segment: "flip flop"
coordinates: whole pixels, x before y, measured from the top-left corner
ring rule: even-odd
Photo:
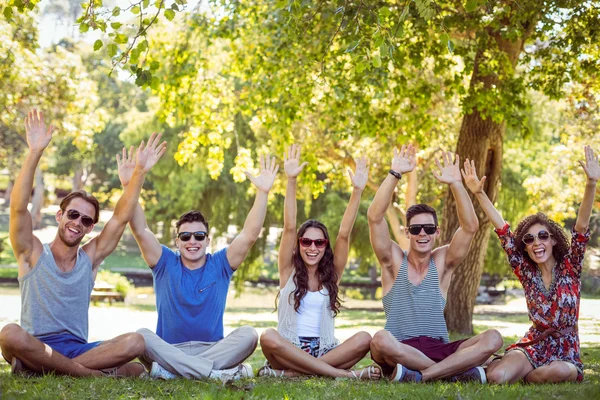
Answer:
[[[275,370],[268,366],[262,366],[258,371],[257,376],[260,377],[284,377],[285,370],[280,370],[280,374],[278,374],[278,370]]]
[[[366,370],[368,380],[376,380],[381,379],[382,373],[381,367],[375,364],[372,364],[367,367],[362,369],[358,375],[357,374],[355,370],[350,371],[352,374],[353,378],[360,380],[362,380]],[[378,378],[372,378],[370,374],[375,373],[376,370],[379,370],[379,374],[380,373]]]

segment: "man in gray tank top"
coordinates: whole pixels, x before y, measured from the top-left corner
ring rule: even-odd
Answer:
[[[44,151],[51,139],[53,126],[46,128],[43,115],[34,110],[25,119],[26,137],[29,151],[15,183],[11,197],[9,233],[11,243],[18,265],[18,274],[22,300],[21,325],[7,324],[0,333],[0,346],[4,359],[11,364],[13,373],[25,371],[40,373],[50,372],[75,376],[138,376],[145,371],[140,363],[127,363],[144,352],[144,339],[139,333],[127,333],[108,341],[88,343],[88,312],[91,293],[98,268],[104,259],[115,249],[134,210],[147,172],[160,158],[164,152],[166,143],[160,143],[160,135],[152,135],[147,145],[141,144],[134,158],[132,147],[128,158],[124,153],[122,161],[117,157],[119,168],[124,166],[134,169],[133,178],[116,205],[113,216],[98,235],[82,246],[80,244],[84,237],[91,232],[99,217],[99,203],[93,196],[83,191],[72,192],[64,198],[56,215],[59,230],[53,242],[44,244],[33,234],[32,219],[27,207],[32,190],[35,171]]]
[[[496,330],[488,330],[471,338],[450,343],[443,313],[447,294],[454,268],[464,260],[479,224],[471,201],[462,183],[458,156],[447,152],[443,154],[442,162],[435,160],[439,171],[434,171],[434,176],[439,182],[449,185],[456,202],[460,226],[457,230],[450,244],[433,249],[439,233],[436,210],[424,204],[413,205],[406,211],[406,251],[391,239],[387,224],[384,218],[396,187],[403,174],[411,172],[416,166],[415,149],[410,145],[395,150],[391,168],[388,175],[378,190],[368,212],[371,242],[382,269],[383,303],[386,316],[386,328],[376,333],[371,343],[371,355],[391,380],[401,382],[422,382],[444,378],[453,381],[464,381],[473,380],[486,383],[485,371],[479,366],[503,344],[501,336]]]

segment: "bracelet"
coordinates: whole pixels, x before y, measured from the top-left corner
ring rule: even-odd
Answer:
[[[399,180],[402,178],[402,174],[397,172],[392,169],[389,170],[389,174],[390,174]]]

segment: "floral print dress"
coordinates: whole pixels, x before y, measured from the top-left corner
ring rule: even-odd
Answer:
[[[518,343],[525,343],[535,340],[544,330],[552,328],[558,331],[572,327],[576,328],[565,334],[551,335],[534,344],[519,346],[515,343],[507,347],[506,352],[513,351],[522,351],[527,357],[534,369],[549,364],[553,361],[566,361],[575,365],[578,372],[578,381],[583,381],[583,365],[580,358],[580,345],[577,327],[579,312],[582,266],[587,243],[590,237],[589,229],[584,235],[573,230],[570,250],[562,260],[558,260],[554,268],[550,288],[546,290],[539,267],[523,255],[518,249],[515,242],[515,237],[507,223],[502,229],[496,230],[503,248],[508,255],[508,259],[513,271],[523,286],[527,304],[529,317],[533,325]]]

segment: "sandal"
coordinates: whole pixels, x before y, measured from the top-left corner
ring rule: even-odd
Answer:
[[[258,371],[257,376],[260,377],[284,377],[285,370],[280,370],[282,371],[275,370],[268,366],[262,366]]]
[[[362,369],[358,375],[356,370],[352,370],[350,371],[354,379],[363,380],[377,380],[381,379],[382,373],[381,367],[379,365],[373,364],[367,367]],[[372,372],[374,375],[375,371],[379,371],[379,377],[376,378],[371,376]],[[362,378],[366,370],[367,376],[368,377],[364,378]]]

